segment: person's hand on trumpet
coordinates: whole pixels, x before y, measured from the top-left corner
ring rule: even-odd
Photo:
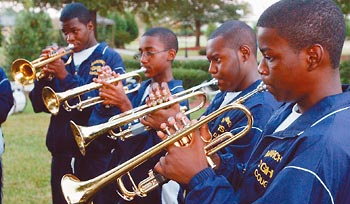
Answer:
[[[55,77],[60,80],[63,80],[68,74],[67,70],[66,70],[64,61],[60,58],[58,58],[58,59],[45,65],[44,66],[41,71],[41,75],[45,78],[49,80],[53,79],[51,78],[54,77]],[[49,58],[54,53],[64,51],[64,49],[57,46],[51,46],[42,50],[40,57]]]
[[[192,132],[190,136],[191,140],[186,144],[181,145],[183,146],[178,146],[174,144],[167,147],[167,154],[160,158],[154,169],[159,173],[164,176],[168,178],[176,181],[182,184],[188,184],[194,176],[204,169],[209,167],[205,153],[204,148],[206,144],[204,141],[210,141],[211,135],[207,125],[203,125],[202,127]],[[165,140],[173,134],[180,131],[185,126],[194,124],[198,121],[195,120],[191,121],[182,113],[178,113],[175,118],[169,118],[168,122],[167,124],[163,123],[160,127],[165,131],[158,131],[157,133],[159,137],[163,140]]]
[[[117,74],[108,66],[103,66],[98,72],[98,77],[92,80],[97,83],[101,83],[103,85],[99,90],[99,95],[103,100],[102,104],[106,106],[107,107],[114,106],[118,107],[121,111],[122,112],[124,112],[133,108],[131,103],[125,93],[124,87],[122,81],[119,81],[115,83],[108,83],[107,81],[110,79],[119,77],[119,74]]]
[[[160,130],[159,128],[162,123],[172,116],[175,117],[176,113],[180,112],[180,104],[176,103],[163,109],[159,109],[147,115],[142,118],[140,118],[140,122],[144,125],[156,130]],[[163,82],[160,86],[159,83],[152,83],[150,88],[149,95],[146,99],[146,104],[149,108],[150,107],[172,100],[174,97],[171,93],[167,84],[167,83]]]

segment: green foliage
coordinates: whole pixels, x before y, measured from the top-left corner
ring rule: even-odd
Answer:
[[[346,22],[346,35],[350,40],[350,20],[346,19],[345,24]]]
[[[209,23],[206,31],[205,34],[207,38],[208,39],[213,31],[218,27],[214,24],[216,23]]]
[[[175,69],[185,69],[200,70],[208,73],[209,63],[207,60],[175,60],[172,65],[172,68]],[[131,59],[133,60],[128,59],[124,59],[124,63],[126,68],[131,68],[132,70],[137,69],[140,67],[140,62],[137,60]]]
[[[187,60],[183,61],[179,61],[179,68],[188,69],[200,70],[206,72],[208,72],[209,64],[210,63],[206,60]]]
[[[350,12],[350,1],[348,0],[334,0],[338,5],[341,9],[344,14],[349,14]]]
[[[28,204],[47,203],[51,203],[50,170],[50,162],[51,156],[45,145],[45,138],[50,116],[49,114],[43,113],[35,114],[30,103],[29,101],[24,112],[19,114],[10,115],[2,126],[5,137],[6,148],[2,157],[4,178],[3,199],[3,203],[24,203]]]
[[[340,65],[340,69],[341,81],[343,84],[350,84],[350,62],[348,61],[343,61]]]
[[[3,27],[1,25],[0,27],[0,46],[4,45],[3,44],[4,37],[2,33],[3,32],[1,32]]]
[[[206,80],[212,79],[211,78],[210,74],[206,71],[199,70],[195,69],[189,69],[179,68],[177,69],[173,69],[173,75],[175,79],[179,79],[183,81],[183,85],[185,89],[187,89],[199,84]]]
[[[177,79],[183,80],[183,84],[185,88],[189,88],[199,84],[206,80],[211,79],[211,77],[209,73],[208,72],[208,68],[209,66],[208,61],[204,60],[189,60],[185,61],[174,61],[173,66],[172,64],[174,78]],[[135,60],[124,60],[124,62],[127,72],[138,69],[140,65],[139,61]]]
[[[135,19],[133,15],[129,13],[125,13],[122,15],[117,12],[112,11],[108,13],[107,17],[111,19],[115,22],[115,26],[99,26],[97,27],[98,37],[99,40],[107,41],[109,44],[119,48],[123,48],[125,44],[127,44],[131,42],[137,38],[139,33],[138,28],[138,26]]]
[[[206,54],[206,48],[201,48],[198,52],[199,55],[205,56]]]
[[[36,59],[40,54],[42,49],[54,42],[52,25],[50,17],[46,13],[42,12],[36,13],[29,11],[22,11],[17,17],[16,22],[13,33],[12,33],[6,46],[7,54],[7,64],[10,65],[15,59],[22,58],[26,59],[30,61]],[[9,65],[5,67],[10,67]]]

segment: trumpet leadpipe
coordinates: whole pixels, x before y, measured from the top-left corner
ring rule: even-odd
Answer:
[[[173,99],[155,106],[140,110],[141,111],[133,112],[132,114],[128,114],[122,117],[119,117],[102,124],[100,124],[93,126],[80,126],[71,121],[70,125],[74,136],[76,140],[80,150],[83,155],[85,154],[85,147],[92,141],[98,137],[104,134],[109,132],[114,129],[119,128],[130,123],[131,122],[140,118],[155,111],[172,105],[181,101],[187,100],[187,99],[192,97],[199,96],[203,97],[204,104],[206,100],[206,96],[204,92],[200,91],[196,91]]]
[[[74,45],[73,44],[69,44],[69,45],[60,52],[61,51],[56,51],[49,54],[49,56],[45,57],[41,57],[32,61],[29,61],[25,59],[21,58],[17,59],[12,63],[11,68],[12,75],[14,80],[19,83],[23,85],[26,85],[34,83],[34,80],[43,78],[43,74],[41,72],[37,73],[37,70],[45,65],[50,63],[64,56],[73,52]]]
[[[103,100],[100,96],[89,98],[83,101],[81,99],[81,95],[100,88],[103,86],[101,83],[91,82],[91,83],[78,87],[62,92],[57,93],[51,88],[47,86],[43,88],[42,94],[42,98],[46,107],[53,115],[57,115],[59,111],[61,105],[63,102],[63,107],[68,111],[74,109],[83,110],[83,109],[94,105],[102,102]],[[124,80],[128,78],[134,77],[138,79],[138,85],[134,89],[126,90],[126,94],[130,93],[139,89],[141,81],[141,77],[138,73],[145,72],[146,69],[142,67],[141,69],[132,72],[126,73],[114,78],[107,80],[106,82],[111,84],[120,81]],[[69,105],[69,100],[74,99],[72,98],[77,98],[79,102],[74,105]]]
[[[204,92],[198,91],[201,89],[208,86],[213,85],[217,85],[217,79],[213,79],[208,82],[202,83],[189,89],[183,91],[175,94],[175,99],[168,101],[164,101],[161,103],[152,107],[148,107],[148,105],[143,105],[117,115],[110,118],[108,122],[103,124],[88,127],[80,126],[71,121],[71,127],[77,144],[83,156],[84,154],[85,156],[86,148],[93,140],[102,135],[108,132],[109,137],[113,139],[119,138],[123,140],[132,136],[136,135],[141,132],[149,129],[141,125],[128,125],[127,128],[122,129],[121,127],[136,120],[140,117],[142,117],[156,110],[161,109],[192,97],[199,96],[203,99],[200,104],[193,108],[188,110],[184,109],[184,107],[180,107],[181,111],[188,115],[198,110],[204,106],[206,102],[206,96]],[[119,128],[120,132],[116,133],[113,129]]]
[[[63,194],[66,200],[69,204],[73,204],[86,203],[91,202],[92,198],[99,190],[105,186],[121,177],[148,160],[164,150],[170,145],[181,139],[182,137],[186,136],[196,129],[207,123],[227,111],[235,109],[246,108],[239,104],[230,104],[221,108],[213,113],[208,115],[194,124],[186,126],[182,131],[176,134],[170,136],[156,145],[140,154],[112,169],[92,179],[85,181],[81,181],[73,175],[67,174],[62,178],[61,182],[61,186]]]

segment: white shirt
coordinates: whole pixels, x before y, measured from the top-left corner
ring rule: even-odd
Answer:
[[[242,92],[227,92],[225,96],[224,100],[220,106],[219,108],[223,107],[223,106],[228,104],[229,103],[237,96]]]
[[[291,124],[299,117],[302,115],[299,111],[298,108],[297,104],[295,104],[292,109],[292,111],[288,117],[278,126],[274,132],[276,132],[284,130]]]
[[[96,45],[87,49],[83,50],[82,51],[73,53],[73,61],[75,66],[80,66],[80,64],[90,56],[97,47],[100,44],[96,44]]]

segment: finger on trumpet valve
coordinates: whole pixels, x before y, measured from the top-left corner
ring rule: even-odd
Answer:
[[[158,105],[164,102],[163,99],[163,97],[159,98],[156,100],[156,105]]]
[[[181,122],[182,122],[184,126],[188,126],[189,124],[188,120],[187,122],[187,117],[183,116],[182,118],[181,116]]]
[[[176,123],[176,121],[173,125],[174,129],[177,131],[175,132],[179,131],[179,129]]]
[[[162,92],[162,98],[163,102],[166,102],[170,100],[170,95],[167,91],[163,89]]]
[[[163,129],[163,130],[169,137],[171,134],[168,126],[165,126]]]
[[[151,102],[150,103],[151,107],[153,107],[157,105],[157,103],[155,95],[152,93],[149,94],[149,99]]]

